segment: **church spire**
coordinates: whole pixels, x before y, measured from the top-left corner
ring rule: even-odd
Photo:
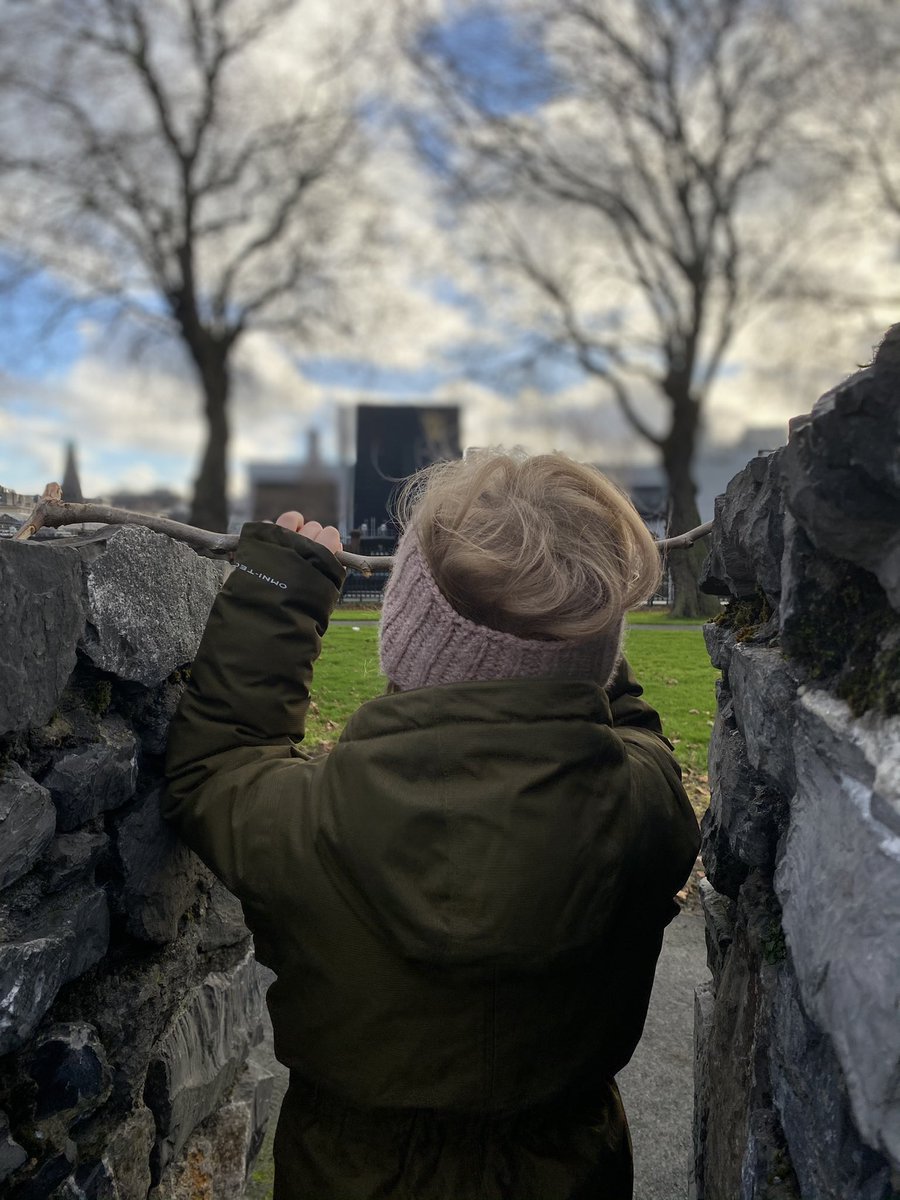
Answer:
[[[62,487],[62,499],[67,502],[82,502],[84,498],[82,493],[76,461],[75,444],[71,441],[67,443],[66,458]]]

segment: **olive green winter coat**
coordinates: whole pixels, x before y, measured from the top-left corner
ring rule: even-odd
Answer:
[[[624,1200],[631,1196],[631,1147],[613,1076],[629,1061],[642,1030],[664,927],[696,855],[699,833],[670,747],[626,664],[607,691],[588,681],[508,680],[429,687],[379,698],[360,707],[330,755],[309,761],[300,749],[312,672],[343,575],[335,558],[320,546],[272,524],[245,526],[234,571],[215,602],[169,741],[167,814],[187,842],[242,901],[259,958],[278,974],[268,994],[277,1056],[292,1072],[276,1138],[276,1200],[561,1200],[565,1197]]]

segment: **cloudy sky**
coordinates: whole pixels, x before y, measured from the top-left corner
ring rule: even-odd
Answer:
[[[293,459],[303,454],[308,428],[318,429],[326,458],[337,456],[336,408],[368,401],[461,403],[465,444],[521,444],[532,450],[558,448],[595,461],[651,461],[648,448],[637,441],[599,385],[562,363],[540,363],[524,371],[513,366],[528,343],[528,332],[486,299],[474,269],[466,265],[452,227],[435,223],[428,179],[411,162],[400,137],[384,130],[382,149],[370,168],[376,190],[394,201],[391,217],[394,254],[356,297],[361,318],[351,334],[312,346],[262,333],[245,336],[238,353],[231,450],[233,495],[245,490],[247,463]],[[164,485],[187,495],[205,434],[192,368],[176,343],[154,342],[138,357],[109,330],[103,309],[73,311],[48,326],[48,316],[65,285],[47,275],[0,299],[6,313],[0,327],[0,485],[31,493],[61,476],[66,442],[77,444],[84,493],[97,496]],[[886,316],[849,310],[798,325],[784,308],[756,321],[736,341],[711,399],[707,428],[711,442],[734,443],[749,427],[786,427],[788,418],[808,409],[819,392],[867,359]],[[881,226],[860,243],[852,257],[856,285],[879,280],[896,265],[896,245],[884,242]],[[504,55],[503,30],[489,24],[464,27],[473,56]],[[646,396],[650,421],[662,422],[663,412]]]

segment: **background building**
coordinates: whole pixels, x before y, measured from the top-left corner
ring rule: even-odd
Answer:
[[[25,519],[31,512],[40,498],[38,494],[22,494],[4,486],[0,486],[0,537],[12,537]]]
[[[369,536],[392,532],[394,528],[391,503],[398,486],[411,475],[434,462],[461,457],[460,434],[460,411],[457,405],[359,405],[356,411],[356,459],[353,478],[353,525]]]
[[[346,534],[347,488],[347,473],[344,467],[327,465],[321,459],[318,431],[313,429],[308,432],[307,455],[305,461],[281,463],[250,463],[247,468],[250,482],[249,520],[274,520],[282,512],[295,510],[326,525],[334,525]]]

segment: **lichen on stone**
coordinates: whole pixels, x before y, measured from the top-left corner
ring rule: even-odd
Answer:
[[[786,1146],[775,1152],[773,1164],[766,1179],[765,1190],[761,1200],[802,1200],[796,1175]]]
[[[761,951],[763,959],[770,965],[777,965],[785,960],[787,952],[784,930],[778,917],[774,916],[763,934],[761,941]]]
[[[810,592],[802,619],[793,621],[786,642],[787,651],[807,670],[810,679],[828,684],[837,696],[847,702],[855,717],[872,710],[889,717],[900,713],[900,621],[875,575],[850,564],[833,562],[837,585],[827,590]]]
[[[752,597],[731,598],[720,614],[713,618],[713,623],[735,631],[737,641],[741,642],[747,640],[756,634],[760,628],[772,618],[773,612],[768,598],[760,587]]]
[[[98,679],[86,697],[86,703],[92,712],[99,717],[105,716],[109,710],[112,700],[112,682],[107,679]]]

